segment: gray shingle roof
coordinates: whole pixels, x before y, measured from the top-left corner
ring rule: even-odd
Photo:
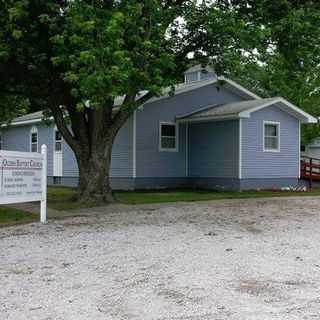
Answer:
[[[194,112],[189,114],[183,115],[176,118],[179,119],[186,119],[190,120],[195,119],[211,118],[218,117],[216,118],[225,117],[229,117],[236,116],[241,112],[250,110],[266,104],[278,101],[278,98],[266,98],[268,99],[250,100],[243,101],[227,104],[209,106],[203,109]]]
[[[193,83],[187,84],[183,83],[175,86],[175,95],[194,90],[202,87],[208,85],[212,84],[217,82],[217,79],[207,79],[209,80],[198,81]],[[42,119],[43,117],[43,111],[28,114],[15,118],[12,122],[13,125],[19,125],[19,123],[22,123],[26,121],[38,121]],[[149,100],[148,103],[156,101],[170,96],[170,94],[171,88],[165,88],[162,93],[163,94],[159,97],[154,97]],[[117,97],[114,102],[114,106],[117,107],[121,106],[123,102],[124,98],[124,96],[120,96],[122,97]],[[141,91],[139,94],[138,99],[145,95],[148,91]]]

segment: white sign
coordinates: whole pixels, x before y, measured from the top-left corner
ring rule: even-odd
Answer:
[[[42,153],[32,153],[9,151],[0,151],[0,204],[5,204],[27,202],[41,201],[41,221],[46,223],[46,208],[47,192],[46,147],[45,144],[42,148]]]

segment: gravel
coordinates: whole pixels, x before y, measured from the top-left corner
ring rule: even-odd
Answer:
[[[274,319],[320,319],[320,200],[313,198],[296,199],[273,199],[220,201],[141,208],[124,212],[111,212],[101,209],[91,209],[90,216],[55,220],[46,225],[34,224],[0,229],[0,319],[21,320],[73,320],[92,319],[97,320],[150,319],[227,320]]]

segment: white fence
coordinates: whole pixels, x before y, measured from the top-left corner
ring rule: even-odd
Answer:
[[[41,153],[32,153],[9,151],[0,151],[0,204],[6,204],[41,201],[41,206],[40,221],[44,223],[46,222],[47,208],[47,148],[45,144],[41,148]]]

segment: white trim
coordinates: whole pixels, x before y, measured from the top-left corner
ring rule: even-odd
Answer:
[[[299,114],[303,119],[304,117],[304,122],[309,123],[318,123],[317,119],[302,110],[294,105],[283,98],[282,97],[278,97],[266,103],[254,108],[239,113],[239,117],[250,117],[251,113],[258,111],[266,107],[273,105],[277,103],[283,103],[289,110],[285,110],[285,112],[290,113],[290,110],[294,112],[297,114],[293,115],[297,119]]]
[[[240,91],[241,91],[254,99],[259,100],[261,99],[261,97],[255,94],[249,90],[245,88],[239,84],[235,82],[232,80],[226,78],[222,76],[217,78],[218,80],[227,82],[230,85],[234,87]]]
[[[186,177],[188,177],[189,173],[189,158],[188,160],[189,148],[188,144],[189,142],[189,123],[187,123],[185,124],[186,128],[186,133],[185,131],[186,139],[185,141],[186,145],[185,149],[186,155],[186,159],[185,157],[186,164],[185,162],[186,170]]]
[[[159,124],[159,152],[178,152],[179,150],[179,127],[178,123],[172,122],[166,122],[160,121]],[[162,129],[162,125],[171,125],[175,126],[175,148],[163,148],[161,147]]]
[[[132,139],[133,147],[133,157],[132,162],[133,170],[132,174],[133,178],[136,178],[136,128],[136,109],[133,114],[133,141]]]
[[[176,119],[177,123],[187,123],[200,122],[217,121],[228,120],[232,120],[239,119],[239,117],[237,116],[231,115],[233,116],[216,116],[206,117],[202,117],[187,119]],[[243,118],[247,118],[245,117],[240,117]]]
[[[301,176],[301,124],[299,120],[298,126],[299,124],[298,133],[299,134],[298,141],[298,155],[299,153],[298,162],[298,177],[300,180]]]
[[[41,153],[43,157],[42,179],[42,194],[40,206],[40,219],[41,223],[46,223],[47,221],[47,146],[43,144],[41,147]]]
[[[197,77],[198,81],[201,81],[201,72],[199,69],[197,72]]]
[[[56,153],[63,153],[63,144],[64,140],[62,135],[60,132],[61,136],[61,150],[56,150],[56,132],[59,132],[58,128],[56,127],[58,126],[54,126],[53,135],[53,152]]]
[[[242,179],[242,120],[240,117],[239,122],[239,179]]]
[[[252,112],[258,111],[262,109],[277,103],[280,102],[278,99],[274,99],[274,100],[269,101],[257,107],[249,109],[250,110],[243,111],[238,114],[239,118],[240,117],[250,118]]]
[[[31,119],[33,120],[17,121],[15,123],[14,119],[11,123],[7,124],[3,124],[2,127],[18,126],[23,125],[31,124],[35,124],[43,122],[43,118],[41,117],[42,118]],[[54,119],[55,118],[51,117],[47,119],[53,122]]]
[[[268,152],[279,153],[281,149],[281,142],[280,144],[281,138],[281,131],[280,122],[272,121],[263,121],[263,152]],[[265,146],[265,125],[276,125],[277,127],[277,138],[278,142],[277,149],[266,149]]]
[[[36,126],[32,126],[29,132],[29,151],[31,152],[38,153],[39,149],[39,139],[38,128]],[[32,135],[35,134],[37,135],[37,142],[35,143],[32,142]],[[37,149],[35,150],[37,151],[33,151],[32,149],[32,146],[36,144]]]
[[[56,150],[56,142],[57,144],[56,136],[56,132],[59,132],[59,131],[56,125],[53,128],[53,152],[52,156],[53,172],[53,178],[62,178],[64,175],[64,170],[63,163],[64,157],[63,150],[64,140],[62,135],[60,132],[61,137],[61,150]],[[57,174],[59,166],[61,165],[61,175]],[[60,161],[61,159],[61,163]]]

